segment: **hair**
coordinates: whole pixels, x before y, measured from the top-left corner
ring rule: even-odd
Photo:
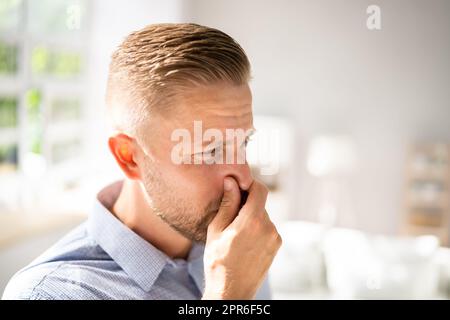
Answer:
[[[113,54],[110,65],[106,94],[106,103],[109,117],[114,129],[133,135],[137,134],[139,127],[149,116],[155,110],[161,112],[171,107],[174,98],[190,88],[197,86],[225,83],[236,85],[246,84],[250,79],[250,63],[243,49],[233,38],[219,30],[208,27],[190,23],[156,24],[150,25],[127,36]]]

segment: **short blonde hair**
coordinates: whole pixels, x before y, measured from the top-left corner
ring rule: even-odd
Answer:
[[[111,121],[114,129],[131,134],[135,134],[139,127],[154,109],[161,110],[170,106],[171,99],[183,90],[196,85],[206,85],[224,82],[236,85],[246,84],[250,79],[250,63],[244,51],[236,41],[222,31],[204,26],[188,23],[178,24],[154,24],[132,33],[126,38],[113,54],[110,64],[106,95],[106,103]]]

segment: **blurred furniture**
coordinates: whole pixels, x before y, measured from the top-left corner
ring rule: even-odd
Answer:
[[[84,214],[48,214],[44,213],[28,214],[21,212],[5,213],[0,214],[0,298],[5,287],[9,280],[14,274],[33,260],[86,218]]]
[[[355,230],[342,228],[329,228],[320,224],[298,221],[288,221],[278,226],[279,231],[283,239],[283,244],[273,263],[269,272],[274,299],[450,299],[450,248],[438,247],[438,240],[435,236],[403,237],[370,234]]]
[[[398,237],[367,234],[356,230],[336,229],[328,234],[325,241],[324,252],[326,265],[328,289],[338,298],[359,299],[431,299],[442,298],[443,294],[439,292],[440,272],[436,258],[439,247],[437,238],[433,236],[405,237]],[[446,262],[450,265],[450,261]]]
[[[407,164],[407,172],[405,196],[405,213],[402,228],[402,233],[412,235],[423,235],[427,234],[434,235],[438,237],[442,245],[449,246],[450,212],[450,149],[449,145],[440,143],[421,143],[413,146],[410,151]]]

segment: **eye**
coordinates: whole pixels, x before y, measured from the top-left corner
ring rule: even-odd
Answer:
[[[248,144],[251,140],[252,142],[252,137],[248,136],[249,137],[246,137],[245,142],[245,146],[246,148]]]
[[[209,150],[205,152],[203,152],[203,155],[212,156],[213,158],[216,154],[217,150],[217,148],[216,148]]]

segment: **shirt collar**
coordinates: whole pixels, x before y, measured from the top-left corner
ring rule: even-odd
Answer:
[[[194,280],[198,289],[203,293],[205,284],[204,281],[204,269],[203,260],[204,248],[204,244],[195,242],[191,250],[188,260],[188,271]]]
[[[168,262],[173,263],[172,259],[135,233],[114,216],[110,211],[116,200],[123,185],[123,181],[117,181],[100,191],[94,204],[94,208],[89,217],[88,222],[88,228],[89,232],[107,254],[143,289],[148,292]],[[192,277],[198,288],[202,293],[204,289],[203,260],[204,244],[194,243],[187,259],[189,273]]]

